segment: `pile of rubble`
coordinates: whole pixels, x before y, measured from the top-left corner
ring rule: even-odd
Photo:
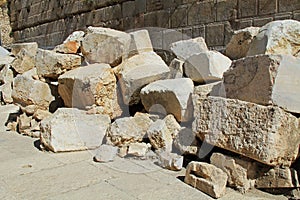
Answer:
[[[300,129],[299,125],[300,103],[299,97],[300,85],[298,78],[300,71],[300,23],[292,20],[272,22],[260,28],[252,27],[235,32],[224,53],[208,50],[203,37],[175,42],[170,46],[170,50],[176,57],[169,66],[154,51],[147,31],[143,30],[127,33],[100,27],[89,27],[85,32],[76,31],[61,44],[50,50],[39,49],[36,43],[13,44],[10,52],[1,52],[0,90],[3,103],[19,105],[20,110],[7,123],[7,128],[32,137],[39,137],[43,148],[57,152],[97,149],[94,161],[105,162],[113,161],[116,156],[125,157],[138,157],[142,159],[157,157],[159,164],[166,169],[181,170],[186,157],[192,155],[195,159],[186,166],[185,182],[215,198],[225,195],[227,185],[244,193],[253,187],[267,189],[292,189],[300,187],[299,180],[299,165]]]

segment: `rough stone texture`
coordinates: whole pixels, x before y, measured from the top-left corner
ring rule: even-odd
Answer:
[[[107,145],[103,144],[98,148],[95,156],[94,157],[94,161],[98,162],[102,162],[102,163],[114,161],[115,158],[118,152],[118,147],[110,146],[112,145]]]
[[[38,46],[39,45],[35,42],[32,42],[28,43],[15,43],[11,45],[10,44],[11,52],[14,56],[17,56],[22,50],[26,50],[26,51],[29,55],[34,56],[37,54]]]
[[[288,168],[284,168],[276,167],[271,169],[256,180],[255,185],[256,188],[295,188],[300,186],[298,178],[298,175],[296,170]]]
[[[101,146],[107,130],[110,124],[110,120],[109,116],[105,115],[88,115],[83,111],[73,108],[59,108],[52,116],[41,121],[41,134],[40,136],[41,144],[48,149],[54,152],[76,151],[81,150],[94,149]]]
[[[58,45],[54,48],[54,51],[61,53],[64,53],[69,54],[67,53],[75,54],[77,53],[81,45],[81,40],[82,42],[85,33],[82,31],[75,31],[69,36],[68,37],[62,44]]]
[[[14,78],[14,74],[11,68],[10,69],[10,65],[6,64],[1,64],[0,67],[0,82],[1,84],[10,83],[12,82]]]
[[[131,41],[128,54],[131,55],[140,54],[144,52],[149,52],[153,51],[153,49],[150,37],[148,31],[149,30],[136,30],[138,31],[131,32],[129,33],[131,37]]]
[[[257,56],[247,57],[246,58],[235,61],[227,72],[224,73],[224,78],[223,82],[226,93],[226,97],[231,98],[238,99],[259,104],[266,105],[272,104],[277,105],[290,112],[300,113],[300,103],[298,95],[300,86],[298,80],[298,75],[300,62],[300,58],[296,58],[292,56],[286,55],[277,56],[271,55],[261,55]]]
[[[197,38],[185,40],[182,40],[171,44],[170,49],[179,59],[183,61],[187,60],[190,56],[208,51],[204,38],[200,37]]]
[[[126,33],[111,29],[99,27],[88,27],[86,34],[82,42],[81,50],[85,58],[88,63],[106,63],[115,66],[122,61],[122,57],[126,57],[126,52],[128,52],[131,40],[130,35]]]
[[[127,105],[131,105],[136,104],[140,101],[140,92],[141,88],[148,84],[157,80],[164,79],[167,77],[170,71],[168,67],[160,57],[156,53],[152,52],[145,53],[139,54],[130,58],[124,62],[115,70],[118,77],[122,93],[123,98],[123,102]]]
[[[158,120],[153,123],[152,123],[147,131],[147,135],[153,148],[156,149],[161,149],[167,152],[171,152],[172,151],[172,147],[173,141],[172,135],[167,126],[164,120]]]
[[[221,169],[227,174],[228,178],[227,183],[228,181],[228,185],[237,189],[243,193],[247,192],[251,187],[252,183],[251,184],[251,180],[248,179],[248,174],[247,169],[236,162],[236,158],[226,156],[220,153],[213,153],[211,157],[210,158],[210,163],[215,166]]]
[[[236,31],[234,33],[230,41],[227,45],[225,51],[225,55],[234,60],[248,56],[247,55],[247,53],[254,38],[259,32],[260,27],[247,27],[247,28]]]
[[[140,157],[144,157],[151,147],[151,145],[144,143],[131,143],[130,145],[129,143],[128,150],[127,154],[130,155]]]
[[[43,110],[48,110],[51,103],[51,102],[55,100],[54,95],[53,97],[49,86],[49,85],[41,81],[32,79],[32,76],[36,74],[36,72],[35,68],[29,71],[28,71],[21,75],[19,75],[14,79],[13,84],[12,99],[13,97],[14,102],[19,104],[23,106],[34,105]]]
[[[3,99],[4,103],[9,104],[13,103],[12,92],[12,83],[6,83],[0,86],[1,99]]]
[[[48,111],[38,109],[34,112],[33,117],[33,118],[39,121],[40,121],[48,117],[51,117],[52,115],[53,114]]]
[[[198,156],[201,145],[200,144],[196,138],[196,136],[191,129],[187,128],[183,127],[185,128],[182,128],[174,139],[174,145],[178,150],[180,154],[186,155],[191,154],[189,155],[194,155]]]
[[[178,79],[173,79],[161,80],[151,83],[145,87],[141,91],[141,97],[142,103],[147,111],[151,111],[153,112],[173,114],[178,121],[189,121],[192,117],[193,109],[191,99],[191,94],[193,93],[194,87],[192,80],[187,78],[182,78]],[[155,106],[159,104],[161,106]]]
[[[193,102],[195,107],[194,114],[195,119],[193,123],[193,130],[201,140],[218,147],[226,149],[253,159],[268,165],[275,166],[283,165],[290,166],[297,158],[300,141],[299,132],[299,120],[292,115],[277,107],[268,106],[263,106],[243,101],[227,99],[219,97],[209,97],[205,99],[194,96]]]
[[[116,79],[113,72],[111,68],[108,64],[92,64],[87,66],[81,67],[67,72],[59,77],[58,84],[58,91],[64,102],[67,107],[72,107],[84,109],[88,106],[95,105],[99,107],[97,114],[108,114],[112,119],[120,114],[115,112],[118,107],[117,96]]]
[[[208,84],[195,86],[194,89],[193,95],[195,95],[205,98],[203,97],[212,96],[211,93],[213,92],[213,88],[221,83],[221,81],[217,82],[216,82]],[[224,91],[225,93],[225,90]]]
[[[51,78],[58,78],[58,76],[64,73],[69,70],[71,70],[80,66],[81,64],[81,57],[77,55],[65,54],[57,53],[53,51],[38,49],[37,55],[36,58],[36,66],[38,75],[41,76]]]
[[[183,165],[183,156],[181,156],[175,153],[172,153],[165,151],[161,152],[159,152],[158,155],[159,155],[158,158],[159,161],[158,162],[160,166],[166,169],[168,169],[174,171],[180,171],[182,169]]]
[[[188,164],[185,177],[184,182],[213,197],[215,198],[219,198],[223,196],[226,193],[227,174],[220,169],[216,167],[213,165],[207,163],[197,162],[192,161]]]
[[[181,127],[179,123],[178,123],[173,115],[167,115],[163,120],[165,123],[168,129],[171,134],[172,138],[175,138],[181,129]]]
[[[278,21],[271,22],[262,27],[259,31],[259,33],[255,38],[250,46],[249,50],[247,54],[248,56],[262,54],[280,54],[297,55],[300,50],[300,44],[299,40],[300,36],[300,22],[293,20],[280,20]]]
[[[169,66],[170,70],[170,75],[169,73],[168,79],[184,78],[183,77],[183,66],[184,62],[180,60],[175,58],[175,59],[172,60]]]
[[[216,51],[207,51],[207,52],[196,54],[193,55],[186,60],[184,64],[184,70],[186,75],[194,81],[200,83],[207,83],[212,82],[219,81],[222,79],[223,75],[224,72],[229,69],[230,66],[232,61],[227,57],[220,53]]]
[[[116,146],[125,146],[129,144],[137,142],[141,142],[145,137],[148,129],[153,122],[152,121],[147,114],[138,113],[133,117],[128,117],[117,119],[112,124],[109,129],[107,133],[107,139],[109,144],[112,144]]]
[[[12,67],[17,73],[22,74],[27,71],[30,70],[35,67],[35,55],[32,55],[25,50],[27,49],[23,49],[16,55],[16,59],[12,62]]]

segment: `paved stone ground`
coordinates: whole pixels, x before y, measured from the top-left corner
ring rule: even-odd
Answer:
[[[206,200],[213,199],[201,192],[183,183],[181,178],[184,176],[184,170],[180,172],[174,172],[162,169],[149,161],[131,160],[118,158],[115,162],[103,164],[92,162],[93,151],[54,154],[50,152],[43,152],[34,146],[38,139],[25,137],[13,132],[9,132],[5,131],[4,124],[8,116],[9,107],[1,106],[0,111],[0,200],[21,199],[49,199],[53,200],[72,199],[78,199],[82,200],[91,199],[141,199],[145,200],[156,199],[201,199]],[[257,190],[253,190],[245,195],[240,194],[234,190],[228,189],[226,195],[222,198],[223,200],[236,199],[242,200],[263,199],[287,199],[282,196],[274,196]]]

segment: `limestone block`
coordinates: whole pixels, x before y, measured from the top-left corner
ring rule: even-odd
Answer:
[[[146,85],[150,83],[158,80],[165,79],[168,75],[170,71],[168,67],[160,57],[156,53],[152,52],[141,53],[130,58],[121,64],[115,71],[118,76],[123,98],[123,102],[127,105],[131,105],[136,104],[140,101],[140,90]]]
[[[84,109],[88,106],[97,105],[95,106],[101,107],[101,113],[99,108],[97,114],[107,114],[113,119],[115,115],[114,111],[118,107],[117,96],[116,79],[113,72],[111,68],[108,64],[92,64],[90,65],[71,70],[60,76],[58,80],[58,91],[64,102],[67,107],[73,107],[77,108]]]
[[[187,155],[193,155],[198,156],[199,152],[201,146],[197,139],[195,134],[193,133],[191,129],[184,127],[179,131],[179,132],[174,139],[174,146],[176,147],[180,154]]]
[[[181,40],[171,44],[170,46],[170,50],[181,60],[183,61],[187,60],[190,56],[208,51],[207,45],[206,44],[204,38],[200,37],[197,38],[185,40]]]
[[[260,28],[258,27],[247,27],[247,28],[235,31],[230,41],[227,45],[225,51],[225,55],[234,60],[248,56],[247,55],[247,53],[253,40],[258,33]]]
[[[183,165],[183,156],[179,155],[175,153],[172,153],[165,151],[158,153],[158,164],[162,167],[166,169],[168,169],[174,171],[180,171],[182,169]]]
[[[136,30],[138,31],[131,32],[129,33],[131,37],[131,41],[129,50],[128,54],[131,55],[140,54],[144,52],[152,52],[153,50],[153,49],[151,41],[149,34],[147,30]]]
[[[217,97],[200,98],[194,97],[193,101],[194,105],[194,115],[195,119],[193,123],[193,132],[203,141],[221,148],[232,151],[271,166],[277,166],[281,165],[290,166],[297,158],[300,141],[299,126],[299,120],[292,115],[277,107],[269,106],[263,106],[252,103],[236,100],[228,99]]]
[[[175,58],[175,59],[172,60],[169,66],[170,70],[170,75],[169,73],[168,79],[184,78],[183,77],[183,68],[184,62],[180,60]]]
[[[300,86],[298,74],[299,71],[300,59],[289,55],[259,55],[257,56],[247,57],[234,62],[228,71],[224,73],[224,81],[223,79],[226,97],[266,105],[271,105],[269,104],[277,105],[290,112],[300,113],[300,100],[298,95],[300,92]]]
[[[207,52],[196,54],[193,55],[186,60],[184,64],[184,70],[186,75],[194,81],[200,83],[204,83],[220,81],[223,77],[223,73],[228,70],[232,62],[229,58],[220,53],[216,51],[207,51]]]
[[[280,20],[271,22],[260,28],[259,32],[251,44],[247,55],[250,56],[262,54],[276,54],[274,55],[280,54],[297,55],[300,50],[300,45],[299,41],[300,35],[300,22],[295,20]]]
[[[69,35],[65,41],[61,44],[56,46],[54,49],[54,51],[61,53],[65,53],[67,54],[72,53],[70,54],[75,54],[77,53],[79,49],[85,33],[82,31],[75,31],[70,35]]]
[[[116,119],[112,124],[109,129],[107,133],[107,136],[108,144],[112,144],[116,146],[125,146],[132,143],[141,142],[146,137],[146,133],[148,129],[153,122],[147,114],[138,113],[133,117],[128,117]]]
[[[102,163],[114,161],[115,158],[118,152],[118,147],[116,147],[109,145],[103,144],[98,148],[95,156],[94,157],[94,161],[98,162],[102,162]]]
[[[226,192],[227,174],[220,169],[211,164],[193,161],[188,164],[185,177],[184,182],[213,197],[214,198],[218,198],[222,197],[225,193]]]
[[[40,76],[57,79],[59,75],[63,74],[64,73],[69,70],[75,69],[81,65],[81,57],[77,55],[57,53],[53,51],[38,49],[37,55],[36,58],[36,66],[38,75]]]
[[[88,27],[86,34],[82,42],[81,50],[85,58],[88,63],[106,63],[115,66],[119,64],[122,60],[122,57],[126,57],[126,53],[128,52],[131,40],[130,34],[123,32],[107,28],[97,27]]]
[[[54,152],[58,152],[75,151],[93,149],[100,147],[106,134],[106,132],[110,124],[110,120],[109,116],[105,115],[88,115],[83,111],[73,108],[59,108],[52,116],[41,121],[41,126],[40,124],[41,132],[40,139],[42,145],[48,149]]]
[[[127,154],[130,155],[136,156],[139,157],[144,157],[151,147],[151,145],[144,143],[131,143],[130,145],[129,143],[128,150]]]
[[[28,55],[35,57],[33,56],[36,56],[38,48],[38,44],[35,42],[31,42],[29,43],[16,43],[11,45],[11,53],[15,56],[16,56],[23,50],[27,50],[25,51],[29,54]]]
[[[191,99],[191,95],[194,89],[194,85],[191,79],[187,78],[181,78],[177,79],[173,79],[161,80],[151,83],[142,89],[140,94],[142,103],[147,111],[151,111],[160,113],[164,113],[173,114],[178,121],[189,121],[192,117],[193,108]],[[155,108],[155,105],[161,105],[163,108],[159,107]]]

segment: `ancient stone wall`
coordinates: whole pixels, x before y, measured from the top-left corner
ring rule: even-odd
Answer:
[[[19,42],[33,41],[37,41],[40,46],[53,46],[62,42],[69,34],[75,30],[82,30],[91,25],[109,27],[121,30],[126,30],[148,27],[155,27],[149,29],[155,48],[167,48],[169,42],[186,37],[194,37],[201,36],[205,38],[209,47],[217,48],[226,45],[231,36],[233,30],[239,29],[250,26],[261,26],[273,20],[286,19],[293,19],[300,20],[300,0],[11,0],[8,5],[10,12],[12,28],[15,40]],[[169,29],[175,30],[185,35],[175,34]],[[160,29],[156,27],[165,28]]]

